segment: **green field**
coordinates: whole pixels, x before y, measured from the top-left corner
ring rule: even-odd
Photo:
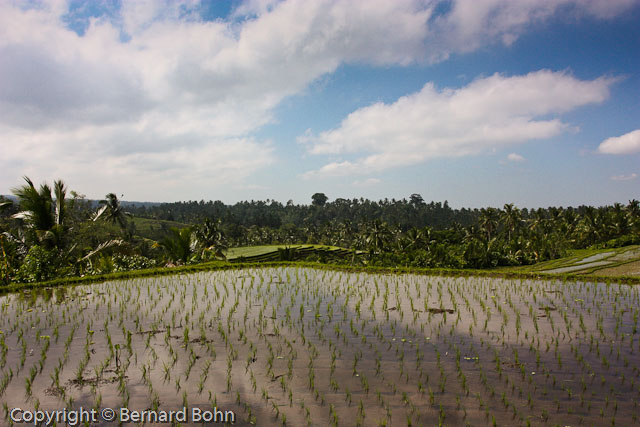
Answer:
[[[618,276],[625,275],[629,276],[640,275],[640,246],[635,245],[620,248],[602,249],[584,249],[571,251],[569,256],[528,266],[509,268],[509,270],[520,272],[529,272],[548,273],[593,274],[611,276]]]
[[[605,249],[584,249],[571,251],[569,256],[557,259],[526,266],[519,267],[497,268],[496,271],[506,271],[524,273],[581,274],[591,274],[614,277],[619,276],[629,276],[640,275],[640,246],[635,245],[621,248]],[[266,245],[262,246],[237,247],[229,249],[226,254],[227,260],[232,262],[243,261],[250,262],[273,261],[281,260],[278,249],[293,248],[297,253],[296,259],[301,259],[314,254],[325,254],[343,259],[352,255],[352,251],[342,247],[319,245]]]
[[[136,235],[154,240],[159,240],[166,236],[171,228],[177,228],[181,229],[189,225],[180,222],[157,219],[153,219],[137,217],[131,217],[127,219],[134,223]]]
[[[353,255],[353,251],[342,247],[322,245],[266,245],[264,246],[255,246],[231,248],[227,251],[226,256],[227,260],[232,262],[239,261],[255,262],[260,261],[274,261],[281,260],[282,256],[279,250],[290,250],[294,254],[293,259],[304,259],[313,255],[330,258],[345,258]]]

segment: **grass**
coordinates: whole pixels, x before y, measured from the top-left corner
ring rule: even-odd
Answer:
[[[280,250],[287,249],[292,249],[295,253],[297,259],[301,259],[309,256],[314,255],[338,258],[346,258],[352,255],[352,251],[349,249],[335,246],[304,244],[296,244],[292,245],[268,245],[230,248],[226,254],[227,260],[232,262],[243,261],[275,261],[280,260]]]
[[[581,249],[569,251],[569,255],[565,257],[553,260],[546,261],[531,265],[514,267],[504,267],[496,269],[499,271],[505,271],[523,273],[547,273],[558,268],[575,267],[584,266],[584,268],[571,271],[572,275],[587,274],[593,274],[600,270],[606,269],[640,261],[640,246],[636,245],[619,248],[599,249]],[[593,265],[585,260],[591,257],[600,255],[607,254],[597,261],[606,261],[607,265]],[[630,274],[640,272],[640,270],[628,270],[621,269],[620,277],[625,273]],[[628,259],[613,259],[629,252],[631,257]],[[617,276],[612,274],[612,277]]]
[[[171,228],[176,228],[181,229],[187,227],[188,225],[180,222],[174,221],[136,217],[128,217],[127,220],[132,222],[135,226],[135,234],[140,236],[154,240],[158,240],[167,235]]]
[[[328,270],[351,272],[367,272],[385,274],[412,274],[466,277],[470,276],[521,279],[545,279],[593,281],[595,282],[612,281],[629,284],[640,284],[640,276],[633,270],[625,269],[625,266],[638,264],[640,257],[640,250],[637,259],[614,262],[608,265],[566,273],[548,273],[549,270],[579,264],[583,259],[602,253],[613,252],[612,257],[630,251],[637,251],[640,246],[633,246],[611,249],[584,249],[571,251],[569,256],[528,266],[510,267],[483,270],[463,269],[432,269],[405,267],[382,267],[341,265],[296,261],[277,261],[277,258],[261,262],[259,258],[266,255],[271,256],[278,253],[278,248],[285,248],[287,245],[270,245],[235,248],[228,249],[228,261],[216,261],[169,268],[164,267],[79,277],[64,277],[45,282],[31,283],[13,283],[7,286],[0,287],[0,295],[28,289],[37,289],[61,286],[69,286],[146,277],[173,275],[204,271],[297,265]],[[318,249],[330,251],[346,249],[333,246],[315,245],[289,245],[291,247]],[[618,273],[609,275],[600,273],[601,269],[604,273],[611,270]]]
[[[285,248],[287,245],[264,245],[260,246],[238,247],[228,249],[226,256],[228,260],[236,259],[242,257],[246,258],[251,257],[273,253],[277,253],[278,248]],[[300,247],[303,245],[289,245],[292,247]]]

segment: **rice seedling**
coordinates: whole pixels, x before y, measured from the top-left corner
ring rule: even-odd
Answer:
[[[525,424],[536,418],[551,423],[636,423],[640,372],[637,368],[639,290],[611,283],[551,282],[480,278],[459,278],[331,272],[288,267],[275,269],[252,269],[132,280],[69,289],[62,301],[7,295],[2,305],[4,317],[0,321],[0,394],[8,405],[24,405],[25,393],[14,393],[21,387],[31,393],[30,404],[51,405],[59,398],[69,407],[81,405],[82,387],[90,387],[94,406],[131,404],[166,409],[213,404],[245,413],[247,421],[262,424],[312,425],[327,417],[329,423],[350,420],[361,426],[365,423],[427,425],[448,424],[457,420],[470,424]],[[49,385],[64,394],[49,396],[43,392]],[[60,355],[56,363],[47,362],[51,350]],[[276,417],[265,419],[261,414],[270,409]],[[135,384],[146,385],[142,396]]]

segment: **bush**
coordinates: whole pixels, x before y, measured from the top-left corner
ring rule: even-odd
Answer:
[[[55,278],[58,267],[58,257],[55,250],[48,250],[40,246],[36,245],[30,249],[18,271],[17,278],[18,282],[40,282]]]
[[[152,268],[156,266],[155,260],[147,258],[143,256],[139,255],[123,255],[117,254],[112,257],[114,267],[114,271],[126,271],[142,269]]]
[[[629,234],[613,239],[609,240],[604,246],[607,248],[617,248],[631,245],[640,244],[640,236],[638,235]]]

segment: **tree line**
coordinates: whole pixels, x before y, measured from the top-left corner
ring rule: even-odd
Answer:
[[[126,210],[113,192],[96,205],[77,193],[69,191],[62,180],[55,181],[52,187],[45,183],[38,187],[25,176],[25,184],[12,190],[17,202],[4,198],[0,199],[0,242],[2,283],[40,281],[62,276],[81,275],[223,259],[228,247],[274,244],[324,244],[348,248],[359,255],[342,261],[373,265],[454,268],[489,268],[498,266],[530,264],[563,256],[571,249],[591,247],[616,247],[640,243],[640,202],[634,199],[625,204],[596,207],[589,206],[522,209],[508,203],[501,208],[453,209],[445,202],[426,202],[418,193],[399,200],[336,199],[331,202],[324,193],[314,193],[310,205],[264,201],[245,201],[230,205],[217,201],[194,201],[148,205],[127,205]],[[182,222],[180,227],[158,230],[152,235],[136,229],[135,218]]]

